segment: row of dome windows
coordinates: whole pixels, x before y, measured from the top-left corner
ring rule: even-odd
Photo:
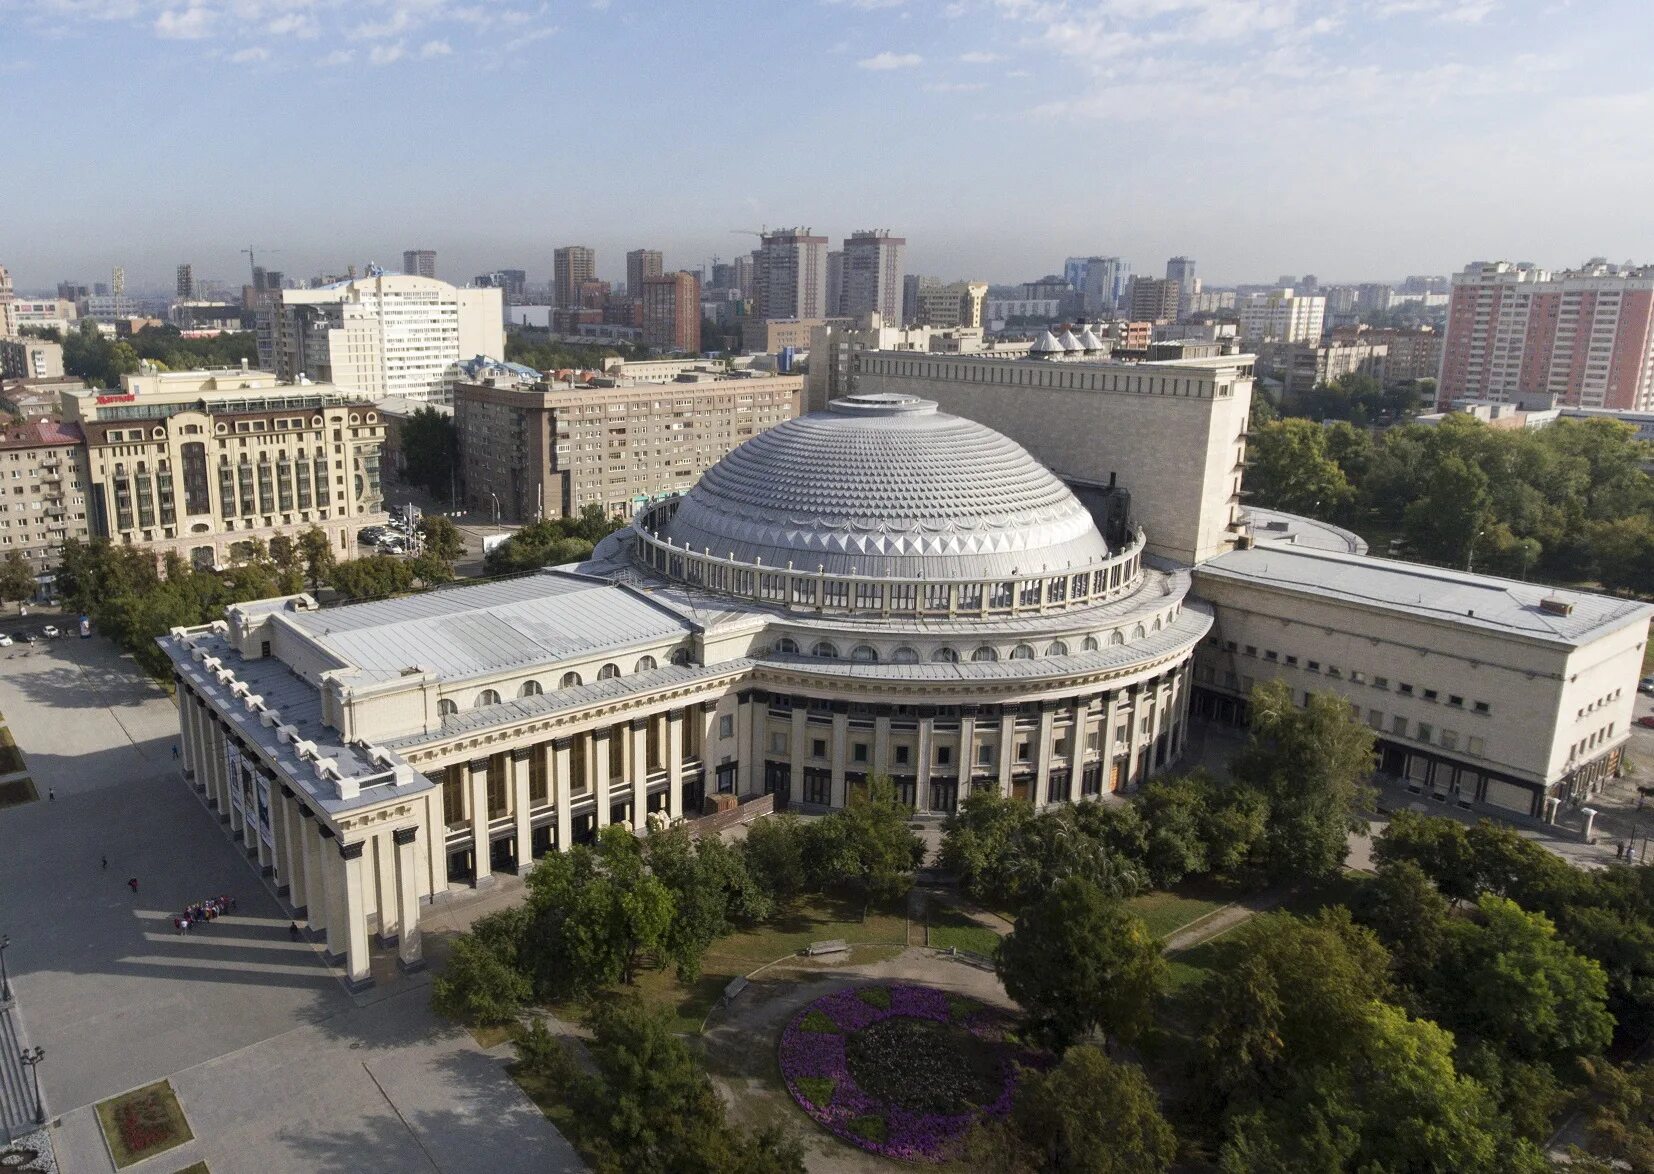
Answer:
[[[496,689],[484,689],[477,694],[471,708],[483,708],[502,704],[501,694]],[[544,690],[539,680],[531,679],[520,685],[517,698],[527,698],[541,695]],[[558,686],[561,690],[584,685],[582,674],[571,671],[563,674]],[[598,672],[596,680],[614,679],[623,675],[619,665],[612,662],[603,665]],[[439,716],[450,716],[459,713],[458,703],[444,697],[438,701]],[[655,669],[659,664],[654,656],[645,655],[636,662],[633,671],[639,673]],[[687,650],[679,650],[672,655],[673,664],[688,664]]]
[[[1008,655],[1010,660],[1026,660],[1038,657],[1058,657],[1070,655],[1071,649],[1065,641],[1057,640],[1047,645],[1043,653],[1037,652],[1034,646],[1026,643],[1017,644]],[[877,663],[882,659],[878,650],[866,643],[852,648],[849,658],[852,662]],[[842,659],[837,644],[824,640],[811,645],[809,656],[824,659]],[[914,664],[921,660],[918,651],[908,646],[900,646],[890,654],[889,663]],[[943,645],[932,652],[929,659],[936,663],[959,663],[962,659],[958,650]],[[983,645],[970,652],[969,660],[973,662],[993,662],[1001,659],[999,651],[995,647]],[[790,637],[782,637],[772,650],[779,655],[801,655],[800,645]],[[1144,639],[1149,630],[1160,631],[1162,624],[1157,616],[1150,630],[1139,624],[1132,630],[1131,639]],[[1098,651],[1103,646],[1096,636],[1087,636],[1080,645],[1082,652]],[[1109,634],[1108,642],[1111,646],[1127,644],[1128,638],[1117,629]]]

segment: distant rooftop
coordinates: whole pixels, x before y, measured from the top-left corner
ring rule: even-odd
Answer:
[[[1438,618],[1457,625],[1510,633],[1564,645],[1581,645],[1627,623],[1647,624],[1654,611],[1650,605],[1597,594],[1567,590],[1426,565],[1284,544],[1270,544],[1227,553],[1196,567],[1196,576],[1253,583],[1284,591],[1356,602],[1414,617]],[[1546,599],[1569,605],[1566,615],[1540,607]]]
[[[1253,539],[1256,544],[1289,544],[1305,549],[1364,555],[1368,552],[1368,545],[1359,535],[1335,525],[1299,515],[1257,507],[1248,507],[1243,512],[1243,519],[1251,525]]]
[[[8,425],[0,433],[0,450],[5,450],[76,445],[83,443],[85,437],[77,424],[67,424],[50,421],[38,421],[29,423],[16,423]]]

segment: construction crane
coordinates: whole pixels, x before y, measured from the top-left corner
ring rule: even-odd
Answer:
[[[250,269],[256,271],[257,267],[256,262],[255,249],[252,245],[239,251],[249,257]],[[275,249],[265,249],[266,254],[273,253],[279,253],[283,250]]]
[[[741,235],[750,235],[758,237],[761,239],[768,234],[766,229],[761,228],[760,230],[729,230],[730,234]]]

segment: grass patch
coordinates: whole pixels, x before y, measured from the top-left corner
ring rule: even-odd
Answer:
[[[1199,886],[1191,885],[1175,890],[1153,891],[1129,899],[1125,902],[1127,909],[1143,920],[1154,937],[1162,939],[1229,903],[1232,898],[1227,892],[1215,886]]]
[[[1346,870],[1322,881],[1296,889],[1281,902],[1279,910],[1303,916],[1311,916],[1325,908],[1337,905],[1356,907],[1366,886],[1371,883],[1372,877],[1364,873]]]
[[[947,998],[950,1019],[957,1021],[969,1018],[982,1010],[982,1004],[973,999],[962,996],[949,994]]]
[[[177,1174],[211,1174],[207,1165],[204,1161],[199,1161],[177,1172]]]
[[[735,933],[714,942],[703,957],[701,975],[694,983],[680,983],[670,968],[639,974],[634,989],[646,1004],[667,1009],[674,1016],[673,1030],[696,1035],[707,1013],[717,1003],[729,981],[779,959],[797,955],[812,942],[839,938],[854,946],[857,961],[866,961],[869,954],[896,953],[906,946],[905,899],[883,908],[869,909],[863,918],[861,903],[820,896],[802,899],[763,925]]]
[[[847,1125],[849,1131],[870,1142],[877,1144],[883,1144],[888,1139],[888,1126],[885,1118],[874,1114],[869,1114],[852,1119]]]
[[[21,778],[0,783],[0,808],[25,804],[39,799],[38,793],[31,779],[26,776]]]
[[[800,1023],[800,1030],[820,1034],[837,1034],[840,1030],[829,1016],[817,1009],[813,1009],[808,1012]]]
[[[837,1085],[833,1079],[825,1077],[799,1077],[795,1082],[801,1095],[812,1105],[824,1109],[830,1105],[832,1095]]]
[[[1002,936],[991,928],[980,924],[958,909],[940,902],[931,901],[928,908],[927,944],[933,948],[942,949],[952,948],[993,957]]]
[[[490,1049],[516,1037],[518,1025],[514,1023],[473,1026],[466,1027],[477,1044],[484,1049]]]
[[[887,1010],[891,1007],[892,998],[890,990],[886,987],[880,986],[873,986],[860,989],[856,992],[859,999],[865,1003],[880,1010]]]
[[[1227,967],[1238,960],[1238,941],[1232,929],[1190,948],[1167,956],[1168,972],[1168,990],[1175,994],[1193,986],[1218,969]]]
[[[121,1169],[192,1140],[193,1135],[168,1081],[162,1080],[97,1104],[96,1113],[117,1169]]]

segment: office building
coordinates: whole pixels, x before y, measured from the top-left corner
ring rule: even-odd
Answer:
[[[1131,264],[1120,257],[1070,257],[1065,261],[1064,278],[1080,295],[1082,312],[1088,316],[1101,317],[1112,316],[1121,305],[1126,295],[1131,279]]]
[[[40,380],[63,378],[63,345],[34,337],[0,337],[0,378]]]
[[[939,278],[912,274],[908,274],[903,277],[902,288],[902,311],[899,321],[902,326],[919,325],[919,296],[921,291],[937,287],[943,284]]]
[[[699,282],[694,275],[686,272],[644,277],[640,289],[642,340],[651,347],[695,353],[701,350],[701,311]]]
[[[754,316],[763,319],[808,319],[825,317],[827,309],[827,237],[814,235],[808,227],[776,230],[763,235],[755,257]]]
[[[269,372],[227,369],[124,375],[120,392],[80,391],[63,396],[64,419],[83,433],[87,468],[86,518],[90,534],[119,544],[148,546],[158,558],[171,552],[199,567],[226,566],[246,558],[252,541],[296,536],[317,525],[329,535],[337,558],[354,557],[356,530],[383,519],[380,467],[384,428],[374,405],[352,391],[323,384],[288,385]]]
[[[1196,261],[1192,258],[1181,256],[1174,256],[1168,260],[1165,273],[1166,280],[1177,282],[1182,290],[1192,292],[1196,278]]]
[[[1289,400],[1306,394],[1318,387],[1328,386],[1349,375],[1362,375],[1387,383],[1388,346],[1382,341],[1361,337],[1330,340],[1325,343],[1265,343],[1257,348],[1259,372],[1271,375],[1280,381],[1282,394]]]
[[[1174,322],[1178,319],[1181,288],[1176,280],[1136,276],[1130,287],[1128,314],[1130,320],[1157,324]]]
[[[553,306],[557,308],[573,308],[580,305],[579,292],[582,284],[595,279],[595,250],[585,246],[572,245],[558,248],[554,251],[553,282]]]
[[[84,540],[89,536],[87,496],[89,483],[83,434],[76,424],[51,421],[13,422],[0,428],[0,477],[5,477],[5,492],[0,497],[0,558],[13,551],[26,557],[42,588],[49,588],[63,542],[71,538]]]
[[[575,516],[594,503],[612,516],[627,517],[643,503],[684,492],[713,464],[746,439],[799,414],[803,380],[797,376],[728,376],[704,368],[681,371],[667,384],[608,379],[589,384],[490,377],[456,385],[455,422],[461,448],[466,508],[489,517],[497,504],[502,520],[520,521]]]
[[[279,291],[257,309],[259,361],[287,383],[308,379],[356,391],[371,401],[392,396],[444,403],[459,361],[479,355],[504,359],[503,292],[496,288],[458,288],[432,278],[374,273],[313,289]]]
[[[1567,406],[1639,410],[1654,409],[1654,266],[1622,267],[1597,259],[1576,270],[1553,272],[1525,264],[1476,262],[1453,277],[1437,394],[1439,407],[1461,399],[1507,401],[1542,393]]]
[[[918,289],[916,296],[916,313],[913,325],[925,325],[945,329],[958,328],[981,329],[983,325],[983,312],[988,287],[986,283],[964,281]]]
[[[1300,294],[1287,286],[1267,293],[1253,293],[1237,303],[1241,339],[1248,346],[1271,342],[1284,343],[1318,343],[1322,334],[1326,300],[1325,296]]]
[[[644,283],[648,278],[661,276],[663,272],[663,255],[659,250],[645,249],[636,249],[626,253],[626,293],[633,298],[641,297]]]
[[[187,301],[197,299],[197,287],[192,264],[185,263],[177,266],[176,270],[175,295],[177,299]]]
[[[407,275],[436,279],[436,252],[428,249],[415,249],[403,251],[402,272]]]
[[[904,284],[905,238],[895,237],[887,230],[857,230],[843,241],[842,303],[838,315],[857,318],[869,313],[877,313],[888,323],[900,322]]]

